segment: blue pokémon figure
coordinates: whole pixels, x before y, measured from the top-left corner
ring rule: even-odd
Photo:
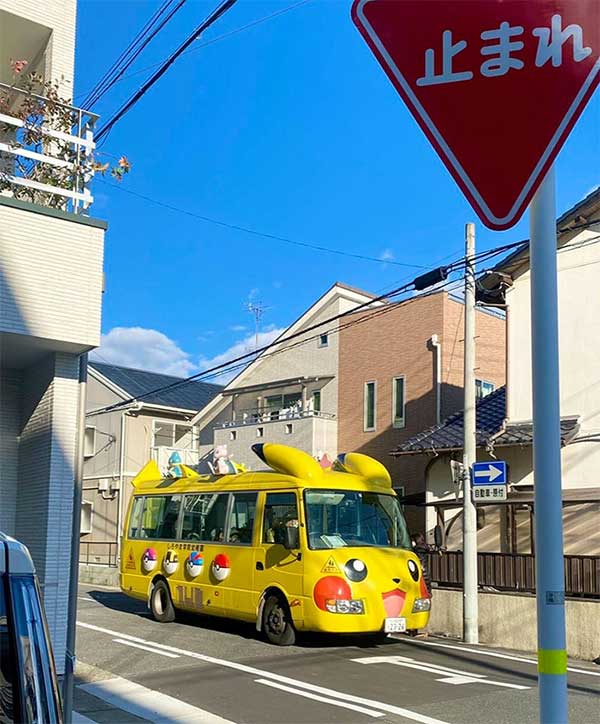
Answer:
[[[182,460],[180,454],[177,452],[173,452],[169,458],[168,463],[168,476],[175,478],[182,478],[184,475],[182,467]]]

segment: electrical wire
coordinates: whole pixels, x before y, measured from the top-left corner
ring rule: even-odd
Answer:
[[[92,107],[121,79],[126,71],[136,60],[150,43],[170,21],[183,6],[187,0],[179,0],[179,2],[169,11],[152,31],[147,33],[146,37],[139,43],[139,47],[131,49],[130,53],[119,69],[115,69],[115,74],[109,79],[91,96],[90,100],[84,101],[84,107],[88,109]],[[166,7],[170,4],[171,0],[165,3]]]
[[[383,263],[415,269],[427,269],[425,266],[383,259],[341,250],[291,239],[289,238],[255,230],[241,225],[233,224],[209,217],[163,202],[100,179],[101,183],[118,189],[126,193],[171,211],[189,216],[205,222],[258,237],[319,251],[382,264]]]
[[[235,5],[238,0],[224,0],[188,37],[160,66],[113,116],[102,127],[96,135],[96,141],[101,140],[103,136],[107,134],[122,117],[131,110],[148,91],[167,71],[170,67],[185,50],[204,32],[209,28]]]

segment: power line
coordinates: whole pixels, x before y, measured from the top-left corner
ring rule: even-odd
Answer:
[[[382,264],[383,263],[415,269],[425,269],[429,267],[390,260],[383,260],[379,258],[340,250],[291,239],[286,237],[258,231],[239,225],[226,222],[193,212],[186,209],[169,204],[133,191],[118,185],[100,179],[101,183],[112,187],[153,204],[177,213],[183,214],[202,221],[240,232],[267,239],[319,251]]]
[[[244,25],[222,34],[204,42],[200,43],[181,54],[183,56],[196,52],[206,47],[238,34],[291,11],[302,6],[314,1],[315,0],[300,0],[300,1],[250,22]],[[122,81],[136,76],[159,67],[162,63],[155,63],[122,76],[115,80],[115,84]]]
[[[156,71],[105,124],[99,131],[96,137],[96,141],[100,141],[124,115],[134,107],[137,103],[146,93],[167,71],[176,60],[204,31],[211,27],[214,23],[234,6],[237,0],[224,0],[188,37],[162,64]]]
[[[165,13],[172,0],[167,0],[155,15],[153,20],[149,21],[144,29],[138,34],[138,38],[129,45],[125,52],[121,54],[120,59],[114,64],[112,69],[90,94],[83,103],[83,108],[90,108],[98,102],[123,76],[126,71],[135,61],[156,36],[185,4],[186,0],[180,0],[166,15]],[[165,15],[155,28],[151,29],[153,24],[159,20],[161,15]]]

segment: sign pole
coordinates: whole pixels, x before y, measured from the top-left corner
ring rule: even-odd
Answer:
[[[536,587],[538,634],[538,670],[540,717],[542,724],[558,723],[565,724],[568,719],[566,665],[567,667],[564,597],[564,572],[561,467],[557,274],[556,224],[554,171],[551,167],[535,195],[530,208],[530,239],[532,344],[533,440],[536,565]]]
[[[477,546],[476,510],[472,495],[471,471],[476,455],[475,362],[475,272],[474,265],[475,243],[475,227],[473,223],[467,223],[465,230],[465,307],[464,330],[464,424],[463,469],[464,480],[463,489],[463,638],[466,643],[478,644]]]

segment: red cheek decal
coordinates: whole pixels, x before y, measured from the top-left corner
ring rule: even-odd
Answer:
[[[427,587],[427,585],[423,577],[424,576],[421,576],[420,583],[420,592],[421,598],[429,598],[432,596],[431,595]]]
[[[313,597],[316,604],[319,609],[326,611],[326,600],[347,600],[352,598],[350,586],[344,579],[336,576],[327,576],[319,580],[316,584],[313,591]]]
[[[387,617],[394,618],[399,616],[405,601],[406,593],[400,589],[396,589],[382,594],[383,602]]]

